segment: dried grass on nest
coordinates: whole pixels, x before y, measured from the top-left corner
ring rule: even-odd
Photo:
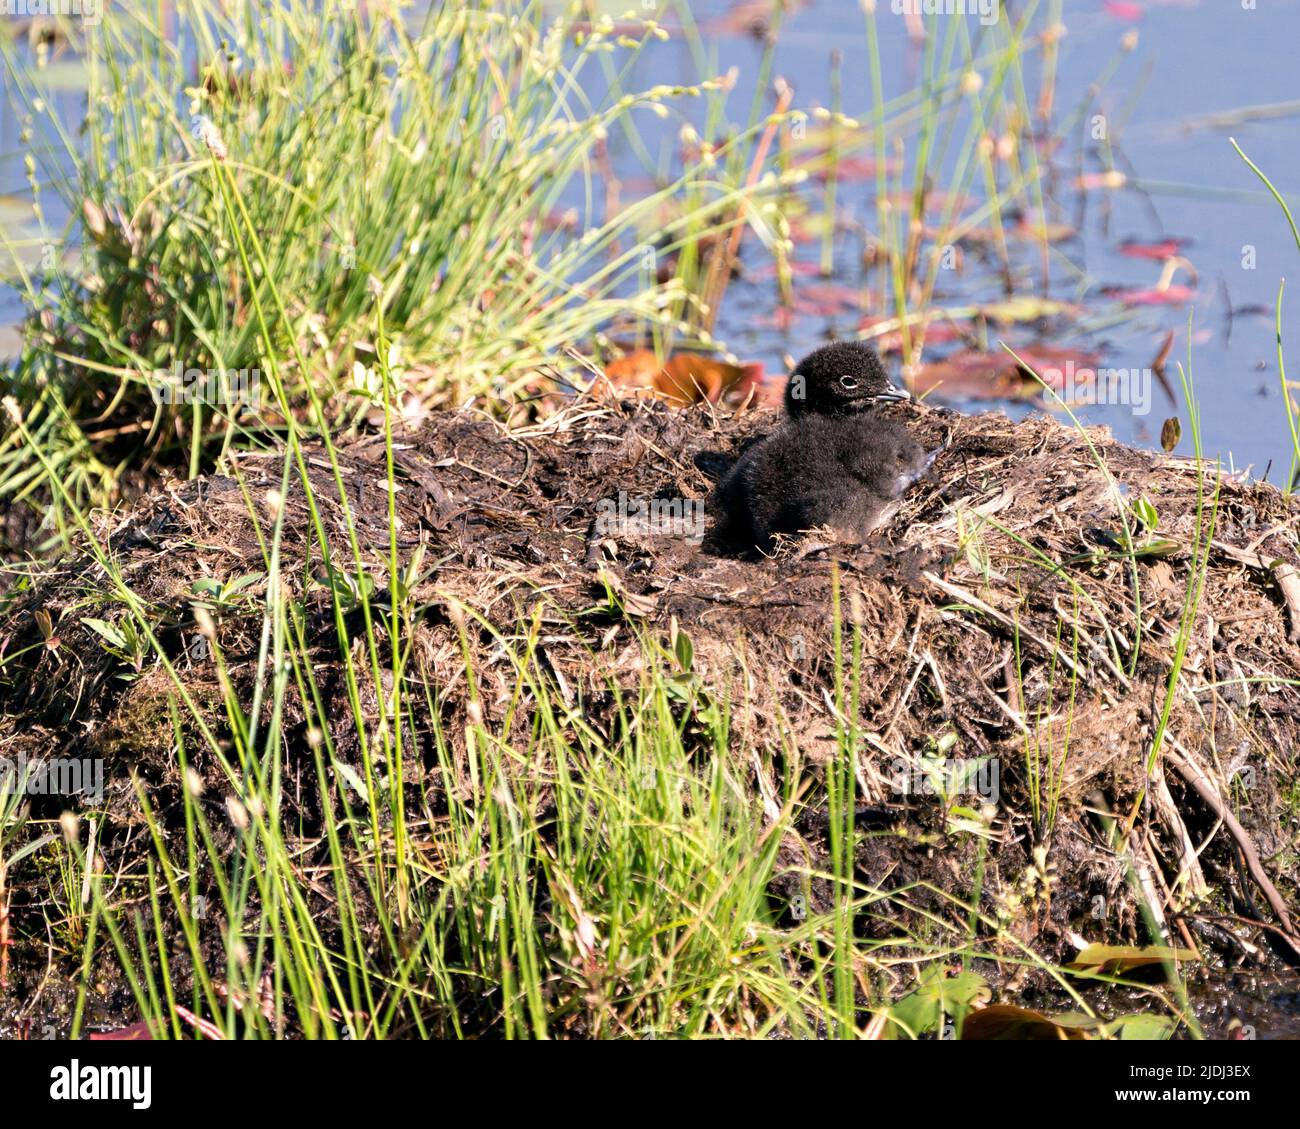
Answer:
[[[1196,540],[1197,489],[1215,490],[1193,463],[1121,446],[1104,429],[1072,430],[1053,420],[959,415],[912,405],[896,409],[929,447],[949,440],[932,473],[866,549],[809,536],[758,562],[730,559],[679,537],[601,535],[593,525],[598,501],[618,496],[706,499],[711,484],[694,463],[701,451],[735,452],[773,422],[765,411],[719,417],[707,408],[577,405],[539,425],[509,432],[487,419],[440,414],[400,442],[399,549],[404,560],[422,544],[425,568],[413,666],[437,683],[446,733],[459,733],[468,697],[453,604],[473,609],[508,637],[540,606],[545,661],[565,696],[581,695],[595,725],[610,678],[635,685],[643,663],[642,631],[664,635],[674,619],[693,641],[696,671],[733,705],[736,743],[773,743],[786,731],[814,764],[835,751],[831,606],[835,583],[863,641],[861,720],[868,752],[860,785],[868,802],[890,803],[889,764],[917,756],[943,734],[956,733],[955,757],[998,756],[1004,772],[999,838],[1025,859],[1032,838],[1023,773],[1027,746],[1057,759],[1068,741],[1057,842],[1079,874],[1107,865],[1098,837],[1068,816],[1102,800],[1121,812],[1144,794],[1145,858],[1160,882],[1204,892],[1208,860],[1240,852],[1282,931],[1297,888],[1280,814],[1295,779],[1300,713],[1300,609],[1294,589],[1299,504],[1270,486],[1231,477],[1222,481],[1204,591],[1186,654],[1155,779],[1144,771],[1169,679]],[[175,777],[164,711],[171,680],[158,668],[129,683],[84,622],[106,580],[90,554],[76,554],[34,569],[31,586],[11,598],[2,626],[8,641],[0,751],[64,749],[108,757],[110,775],[123,782],[126,766],[149,766],[156,783]],[[99,524],[126,581],[156,611],[159,635],[196,700],[219,705],[213,662],[195,647],[192,582],[265,570],[245,498],[261,503],[280,484],[281,456],[242,454],[228,474],[162,488]],[[304,604],[318,678],[338,689],[338,645],[300,484],[286,500],[283,585]],[[368,438],[341,451],[350,508],[382,600],[389,542],[383,441]],[[1103,547],[1122,529],[1117,483],[1155,503],[1167,552],[1134,562]],[[516,682],[514,666],[487,631],[469,634],[487,722],[500,717]],[[262,623],[257,606],[220,618],[218,635],[236,684],[251,682]],[[345,523],[326,458],[308,460],[335,558],[349,559]],[[1245,766],[1257,782],[1234,819],[1228,781]],[[34,612],[49,613],[59,648],[42,648]],[[356,746],[340,690],[340,751]],[[1140,658],[1133,660],[1134,624],[1141,618]],[[1208,852],[1193,830],[1213,836]]]

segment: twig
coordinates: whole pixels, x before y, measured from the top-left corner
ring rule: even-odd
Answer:
[[[1212,780],[1196,762],[1191,753],[1170,736],[1166,736],[1175,752],[1165,752],[1166,759],[1214,811],[1237,844],[1244,856],[1249,873],[1264,894],[1277,917],[1293,949],[1300,955],[1300,939],[1296,936],[1287,906],[1265,870],[1251,836],[1242,826],[1228,807]]]
[[[1175,887],[1185,884],[1192,897],[1199,899],[1207,894],[1208,886],[1198,858],[1194,843],[1171,795],[1163,772],[1158,767],[1148,793],[1158,817],[1172,841],[1177,858],[1178,870],[1175,880]]]
[[[1196,955],[1195,959],[1201,959],[1199,948],[1195,943],[1174,899],[1174,892],[1165,880],[1150,836],[1144,836],[1143,845],[1147,858],[1151,864],[1151,873],[1163,896],[1163,907],[1174,913],[1174,923],[1188,949]],[[1166,917],[1165,923],[1166,933],[1168,928],[1168,921]]]

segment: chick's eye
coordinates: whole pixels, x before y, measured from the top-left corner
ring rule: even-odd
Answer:
[[[849,376],[842,376],[839,381],[841,387],[847,390],[855,390],[858,386],[858,382],[856,378]]]

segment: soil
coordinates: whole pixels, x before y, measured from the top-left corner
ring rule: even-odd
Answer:
[[[1300,604],[1295,595],[1300,502],[1246,477],[1202,478],[1193,462],[1121,446],[1103,429],[1074,430],[1050,418],[967,417],[914,404],[891,408],[928,449],[944,446],[930,473],[864,547],[813,532],[754,560],[729,555],[692,522],[721,466],[774,424],[771,412],[580,402],[539,424],[509,431],[487,418],[436,414],[397,449],[399,557],[422,553],[414,654],[440,684],[443,732],[460,734],[469,705],[460,645],[461,606],[503,633],[540,614],[546,660],[559,685],[580,688],[597,725],[611,679],[634,686],[642,674],[642,635],[688,634],[698,676],[734,704],[733,740],[740,749],[791,733],[815,779],[851,720],[862,734],[858,870],[865,881],[965,894],[982,857],[984,910],[1012,919],[1024,942],[1050,961],[1070,961],[1081,937],[1116,944],[1148,942],[1128,876],[1135,871],[1154,893],[1170,943],[1198,948],[1208,969],[1268,968],[1283,977],[1298,959],[1295,804],[1300,723]],[[181,794],[169,714],[172,678],[152,661],[135,672],[85,620],[123,618],[100,561],[83,547],[52,562],[32,562],[7,592],[0,627],[6,659],[0,691],[0,755],[103,757],[107,784],[100,843],[111,867],[126,867],[147,851],[134,781],[140,781],[165,819]],[[282,480],[280,452],[235,454],[223,473],[166,485],[97,520],[97,536],[150,613],[158,637],[191,697],[221,726],[221,681],[194,613],[196,580],[257,577],[211,613],[231,680],[251,686],[261,637],[266,567],[249,508],[269,533]],[[303,607],[318,680],[340,703],[334,736],[341,758],[356,756],[356,734],[343,697],[330,576],[315,546],[302,485],[293,478],[284,505],[282,585]],[[14,1002],[0,1006],[0,1028],[56,1010],[76,961],[51,976],[37,882],[20,868],[11,876]],[[388,599],[389,514],[383,439],[371,436],[340,449],[342,476],[378,607]],[[896,777],[924,756],[992,760],[1000,770],[996,797],[949,800],[900,792]],[[468,631],[486,723],[502,720],[515,684],[513,668],[486,629]],[[334,560],[350,561],[347,525],[325,452],[311,447],[306,460]],[[835,606],[846,638],[861,639],[859,717],[835,718]],[[782,847],[783,864],[803,867],[824,850],[826,811],[811,803]],[[1056,811],[1034,810],[1026,749],[1062,775]],[[937,892],[862,924],[877,936],[908,927],[905,913],[952,912]],[[1178,628],[1214,511],[1202,596],[1181,658]],[[284,816],[300,834],[320,816],[311,795],[295,794]],[[1144,497],[1156,509],[1155,529],[1134,523],[1130,555],[1122,515]],[[1146,773],[1175,664],[1181,670],[1153,775]],[[637,514],[639,499],[674,501],[669,528]],[[1134,821],[1123,858],[1108,832],[1108,813]],[[108,993],[102,1018],[134,1022],[129,997]],[[951,835],[957,804],[982,826],[980,835]],[[301,714],[289,761],[313,762]],[[799,892],[792,868],[773,883],[774,905]],[[426,793],[444,783],[414,764],[409,785]],[[1091,913],[1100,897],[1110,906],[1102,938]],[[200,761],[195,766],[216,788],[221,767]],[[414,747],[428,747],[432,734],[417,722]],[[364,684],[362,704],[373,711],[378,688]],[[514,716],[521,739],[530,725],[526,708]]]

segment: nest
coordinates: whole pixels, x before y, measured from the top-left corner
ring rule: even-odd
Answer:
[[[598,723],[611,683],[634,687],[645,676],[646,638],[690,637],[694,672],[731,705],[737,748],[795,743],[813,775],[838,750],[846,725],[862,736],[859,817],[933,820],[898,781],[933,755],[1001,765],[1000,797],[986,811],[995,867],[1021,874],[1050,844],[1056,882],[1073,891],[1043,923],[1066,951],[1073,926],[1097,890],[1119,895],[1130,863],[1173,939],[1200,937],[1193,908],[1213,900],[1289,955],[1296,877],[1280,814],[1296,779],[1300,724],[1300,604],[1294,567],[1300,504],[1270,486],[1116,443],[1104,429],[1073,430],[1049,418],[966,417],[917,405],[891,408],[929,449],[946,444],[929,475],[864,547],[813,532],[753,561],[727,556],[709,541],[710,473],[773,425],[771,414],[645,404],[574,407],[536,426],[509,431],[482,417],[440,414],[396,445],[397,555],[418,565],[412,666],[435,682],[443,732],[457,734],[470,708],[461,635],[467,636],[485,724],[502,722],[518,679],[501,642],[535,619],[554,684]],[[317,677],[340,704],[334,741],[341,757],[356,749],[355,725],[344,704],[334,613],[337,584],[324,566],[300,480],[281,498],[282,454],[274,452],[237,454],[224,473],[160,489],[98,522],[97,537],[149,613],[176,675],[219,725],[222,686],[195,611],[197,581],[251,577],[239,602],[210,611],[230,679],[244,693],[256,671],[266,567],[252,512],[266,534],[283,505],[282,588],[300,606]],[[154,662],[131,672],[86,619],[122,620],[109,578],[95,553],[79,551],[31,569],[31,580],[8,595],[0,756],[58,748],[105,759],[120,820],[130,819],[133,771],[163,792],[177,783],[167,705],[173,677]],[[380,605],[386,601],[391,547],[385,444],[369,437],[338,450],[346,513],[325,451],[310,447],[304,458],[334,562],[351,561],[350,522]],[[970,857],[914,847],[869,851],[858,864],[872,882],[887,872],[957,887]],[[836,706],[837,639],[839,663],[859,654],[857,717]],[[1108,814],[1138,820],[1122,867],[1102,829]],[[1051,820],[1031,803],[1033,774],[1058,782]],[[1189,630],[1182,631],[1189,587],[1201,589]],[[391,687],[363,686],[365,709]],[[521,736],[529,729],[527,705],[512,716]],[[412,787],[455,786],[424,779],[415,764]],[[807,812],[802,827],[816,840],[818,812]]]

